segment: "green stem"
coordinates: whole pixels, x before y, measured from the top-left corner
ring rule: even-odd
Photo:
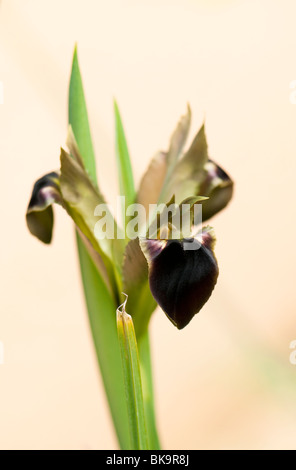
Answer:
[[[79,236],[77,236],[78,248],[81,268],[81,272],[91,328],[104,385],[119,443],[122,449],[128,449],[130,445],[129,438],[127,409],[125,398],[123,374],[118,341],[115,312],[118,305],[114,306],[114,301],[108,292],[84,245]],[[72,127],[80,151],[84,159],[84,163],[94,183],[97,183],[95,160],[83,88],[77,55],[77,48],[74,52],[69,91],[69,123]],[[141,373],[141,378],[143,382],[143,394],[145,415],[147,426],[149,445],[150,449],[159,449],[159,444],[155,422],[151,364],[148,332],[145,328],[139,344],[139,354]],[[128,203],[134,202],[135,192],[128,152],[118,108],[116,106],[117,124],[118,157],[120,157],[121,194],[128,196]]]
[[[152,368],[151,359],[150,348],[149,333],[147,328],[146,330],[141,336],[138,343],[138,351],[139,355],[142,385],[143,398],[146,422],[147,429],[148,433],[149,449],[152,450],[157,450],[161,449],[158,435],[157,430],[155,415],[154,395],[153,390]]]
[[[142,384],[137,344],[135,332],[133,324],[132,317],[126,313],[125,308],[126,300],[117,310],[117,329],[122,361],[123,374],[124,378],[126,401],[128,416],[131,449],[136,450],[145,450],[149,449],[146,422],[145,411],[143,401]]]
[[[113,300],[109,294],[79,235],[77,234],[77,243],[83,284],[89,319],[92,335],[104,386],[114,426],[121,449],[130,449],[128,422],[121,360],[117,334],[116,319],[115,313],[116,307]]]

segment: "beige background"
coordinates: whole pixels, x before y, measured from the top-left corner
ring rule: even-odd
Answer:
[[[58,166],[59,147],[65,143],[67,116],[67,88],[73,48],[77,40],[98,164],[99,180],[109,200],[114,200],[117,188],[114,158],[112,98],[117,97],[125,124],[137,182],[155,151],[166,147],[171,132],[189,100],[193,113],[192,138],[205,116],[210,153],[236,179],[235,197],[229,208],[212,220],[218,239],[216,251],[220,267],[220,278],[212,298],[188,328],[179,333],[159,310],[154,316],[151,325],[157,408],[161,438],[165,449],[296,448],[296,367],[289,363],[290,342],[296,338],[295,237],[296,105],[291,104],[289,83],[296,78],[295,1],[249,0],[242,1],[154,0],[145,1],[2,0],[0,11],[0,78],[4,87],[4,104],[0,105],[1,191],[1,290],[0,339],[4,345],[4,364],[0,366],[0,448],[45,449],[114,449],[116,444],[95,359],[80,283],[72,225],[61,209],[57,210],[54,243],[48,248],[31,237],[26,229],[24,216],[32,185],[36,178]]]

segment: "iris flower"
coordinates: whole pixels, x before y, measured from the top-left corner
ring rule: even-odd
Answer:
[[[51,243],[54,219],[52,205],[56,203],[63,207],[73,220],[108,290],[119,306],[122,300],[122,291],[128,295],[128,304],[138,338],[145,331],[152,313],[158,304],[172,323],[179,329],[184,328],[201,309],[210,297],[218,279],[218,264],[214,253],[215,239],[214,230],[208,225],[199,230],[174,239],[172,235],[174,229],[168,220],[168,227],[159,227],[154,237],[149,238],[148,229],[152,220],[146,221],[147,235],[130,239],[124,235],[124,227],[120,228],[109,210],[104,214],[105,220],[115,226],[117,236],[113,238],[104,238],[97,223],[99,219],[94,209],[106,202],[99,188],[89,175],[84,165],[84,161],[73,134],[71,127],[68,128],[67,150],[61,148],[60,159],[60,169],[49,173],[38,180],[34,185],[26,216],[28,227],[31,233],[44,243]],[[148,213],[149,204],[163,204],[167,207],[172,199],[175,205],[181,207],[184,202],[189,203],[191,210],[197,203],[202,205],[203,223],[223,209],[231,199],[233,191],[233,182],[226,172],[209,157],[204,125],[199,130],[188,149],[183,151],[190,127],[191,113],[189,105],[186,114],[182,117],[173,133],[167,150],[156,153],[140,183],[135,202],[142,205]],[[190,216],[191,229],[197,226],[193,210]]]
[[[152,314],[158,305],[177,329],[183,329],[210,298],[218,278],[218,264],[214,253],[215,237],[213,227],[201,225],[226,206],[232,197],[233,182],[226,172],[209,157],[204,126],[199,130],[188,149],[184,150],[191,120],[190,106],[172,134],[167,150],[157,152],[144,175],[136,192],[126,138],[118,108],[115,102],[115,138],[120,194],[124,198],[126,209],[120,222],[115,219],[97,183],[96,164],[76,47],[75,46],[69,88],[69,129],[65,147],[60,150],[60,166],[35,182],[25,218],[30,232],[45,244],[51,244],[54,220],[53,203],[60,205],[73,220],[76,228],[80,267],[90,325],[104,386],[119,444],[122,449],[160,449],[154,406],[152,372],[148,325]],[[138,219],[132,208],[136,206],[142,215]]]

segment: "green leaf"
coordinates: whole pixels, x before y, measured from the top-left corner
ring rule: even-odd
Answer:
[[[77,45],[74,50],[72,65],[72,69],[69,88],[69,108],[68,106],[69,122],[71,124],[77,143],[78,141],[79,148],[84,160],[85,166],[93,181],[96,182],[96,171],[95,156],[92,141],[86,105],[84,93],[77,55]]]
[[[144,406],[148,436],[149,444],[149,449],[159,449],[160,445],[156,425],[154,405],[152,370],[149,340],[148,325],[151,316],[157,306],[157,304],[150,291],[148,280],[148,266],[144,255],[139,245],[139,239],[134,239],[128,243],[125,250],[123,266],[122,270],[124,291],[128,294],[128,299],[129,311],[132,317],[135,329],[138,345],[142,383]]]
[[[127,297],[125,301],[117,311],[117,326],[122,362],[125,387],[125,394],[128,413],[129,428],[130,432],[131,448],[134,450],[139,450],[148,449],[148,440],[145,419],[140,369],[137,345],[135,333],[133,324],[132,317],[126,313],[125,308]]]
[[[115,125],[115,143],[119,181],[120,190],[120,194],[125,197],[125,203],[127,207],[135,202],[135,190],[132,170],[129,153],[124,131],[123,126],[118,107],[116,101],[114,101]],[[125,214],[123,214],[123,222],[126,226],[127,221],[125,221]]]
[[[140,364],[142,384],[144,406],[145,412],[146,424],[148,432],[149,450],[157,450],[161,449],[158,435],[155,414],[154,395],[153,388],[152,367],[151,360],[150,345],[148,329],[147,329],[138,341],[138,348]]]
[[[118,297],[114,293],[114,285],[111,284],[110,273],[107,269],[106,264],[103,260],[102,256],[95,250],[93,246],[89,240],[84,234],[84,233],[79,230],[78,229],[78,233],[92,261],[99,273],[101,278],[105,283],[107,289],[108,289],[109,293],[112,298],[116,299]]]
[[[91,328],[101,372],[113,421],[121,448],[127,449],[129,445],[128,424],[122,368],[116,325],[116,308],[113,298],[108,291],[101,276],[95,267],[81,239],[77,236],[78,251],[80,260],[81,272],[89,318]],[[87,111],[77,57],[77,51],[75,47],[70,83],[69,98],[69,123],[72,127],[74,135],[83,158],[85,166],[92,179],[96,183],[95,161],[88,121]]]
[[[121,449],[129,449],[128,424],[122,368],[116,325],[116,306],[97,270],[78,234],[77,236],[77,243],[81,269],[81,273],[84,289],[92,335],[103,381],[114,425]]]

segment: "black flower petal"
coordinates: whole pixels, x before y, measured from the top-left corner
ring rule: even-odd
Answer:
[[[183,329],[200,310],[210,297],[216,283],[218,275],[218,265],[213,250],[214,239],[212,235],[209,231],[205,231],[195,238],[180,240],[142,240],[141,245],[149,265],[149,283],[152,294],[160,306],[175,326],[179,329]]]
[[[233,194],[233,189],[234,185],[233,181],[223,169],[213,161],[209,159],[204,168],[205,174],[204,179],[200,187],[199,192],[210,199],[202,202],[202,216],[204,222],[226,207],[231,199]]]
[[[59,186],[59,174],[56,172],[51,172],[36,181],[34,185],[31,198],[28,207],[26,215],[26,219],[29,230],[32,234],[45,243],[50,243],[52,238],[53,221],[53,213],[52,204],[55,202],[60,202],[61,198]]]

